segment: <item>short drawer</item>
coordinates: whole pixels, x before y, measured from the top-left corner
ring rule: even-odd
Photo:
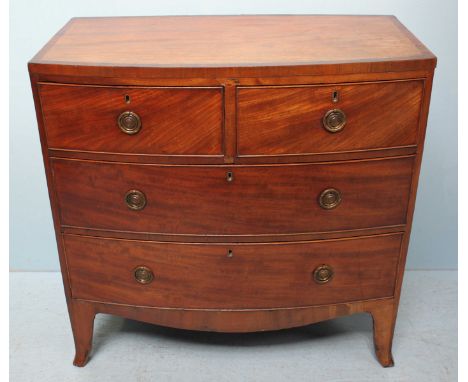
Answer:
[[[326,86],[278,86],[242,87],[238,89],[238,152],[239,156],[262,155],[281,155],[327,153],[382,149],[416,145],[424,81],[412,80],[410,81],[386,82],[359,84],[341,84]]]
[[[414,157],[410,156],[400,158],[311,164],[253,166],[178,166],[113,163],[60,159],[53,159],[51,163],[59,205],[62,225],[105,230],[158,233],[173,235],[262,235],[289,234],[369,228],[405,224]]]
[[[64,235],[65,250],[73,298],[145,306],[181,308],[241,308],[261,308],[292,307],[328,304],[393,296],[401,239],[400,233],[373,237],[280,244],[217,244],[182,244],[97,238],[69,235]]]
[[[39,84],[39,92],[43,115],[48,147],[53,149],[130,154],[179,155],[222,155],[223,116],[223,104],[222,87],[204,88],[168,87],[162,88],[90,86]]]

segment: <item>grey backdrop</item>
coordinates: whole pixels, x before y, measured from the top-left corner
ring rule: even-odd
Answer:
[[[363,0],[305,1],[293,0],[279,1],[269,0],[203,1],[173,0],[169,1],[105,0],[82,0],[73,2],[60,0],[12,0],[10,4],[10,264],[11,270],[58,270],[59,266],[34,110],[27,69],[27,62],[71,17],[86,16],[156,15],[185,14],[343,14],[394,14],[439,58],[435,76],[425,151],[423,161],[407,267],[413,269],[453,269],[457,266],[457,0]]]

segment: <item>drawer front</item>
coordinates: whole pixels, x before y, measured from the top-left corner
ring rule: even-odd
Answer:
[[[219,245],[199,244],[181,244],[94,238],[70,235],[64,235],[65,250],[73,297],[85,299],[143,306],[186,308],[259,308],[292,307],[327,304],[392,296],[400,248],[401,234],[393,234],[373,237],[280,244]],[[320,277],[315,275],[319,267],[323,270]],[[331,276],[326,283],[317,283]]]
[[[164,88],[108,87],[40,84],[39,91],[49,148],[71,150],[118,153],[168,155],[222,155],[223,115],[223,103],[222,88]],[[140,128],[136,128],[138,117]],[[121,128],[118,121],[121,115]],[[135,113],[129,116],[125,112]]]
[[[397,82],[322,86],[282,86],[243,88],[238,88],[238,154],[242,156],[255,155],[280,155],[341,152],[417,145],[418,124],[423,90],[423,81],[414,80]],[[325,129],[324,118],[327,112],[337,109],[341,110],[346,118],[344,127],[337,132],[331,132]],[[337,102],[332,101],[335,91]],[[333,129],[340,128],[331,122]]]
[[[171,234],[214,235],[261,235],[321,232],[405,224],[413,163],[413,156],[400,158],[315,164],[255,166],[174,166],[123,164],[61,159],[52,159],[52,167],[63,225],[98,229]],[[323,192],[334,188],[340,194],[341,202],[334,209],[326,209],[320,206],[320,201],[327,207],[338,198]]]

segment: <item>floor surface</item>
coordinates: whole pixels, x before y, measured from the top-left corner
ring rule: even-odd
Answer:
[[[441,382],[457,380],[457,271],[407,271],[405,279],[393,346],[395,367],[383,369],[376,361],[373,350],[371,317],[365,314],[341,318],[300,328],[273,332],[244,334],[218,334],[170,329],[106,315],[97,315],[95,322],[93,352],[86,368],[73,367],[74,346],[61,281],[60,273],[10,273],[10,380],[14,382],[52,382],[97,381],[102,382],[191,381],[230,381],[318,381],[323,382],[366,381],[373,382],[384,381]]]

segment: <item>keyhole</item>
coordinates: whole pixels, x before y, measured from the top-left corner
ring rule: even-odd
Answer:
[[[338,102],[339,99],[338,95],[338,91],[334,91],[332,95],[332,100],[334,103]]]
[[[227,257],[232,258],[233,256],[233,251],[230,249],[229,248],[227,255]]]
[[[125,101],[126,103],[130,103],[131,99],[130,101],[130,97],[127,93],[127,95],[125,95]]]
[[[232,182],[233,180],[233,173],[232,171],[228,171],[226,175],[226,179],[228,182]]]

